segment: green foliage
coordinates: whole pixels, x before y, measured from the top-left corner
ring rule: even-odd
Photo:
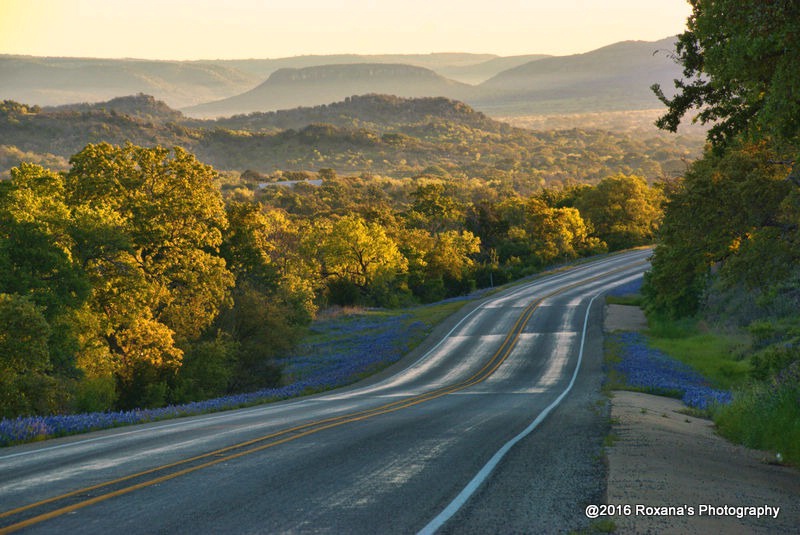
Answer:
[[[96,377],[88,377],[78,383],[73,406],[75,411],[84,413],[99,412],[110,410],[114,408],[117,400],[116,383],[114,379],[111,375]]]
[[[369,223],[358,217],[346,216],[330,224],[320,224],[317,229],[319,246],[317,253],[323,278],[338,281],[346,281],[360,289],[365,296],[374,285],[383,283],[406,271],[408,266],[407,261],[400,252],[395,241],[388,235],[381,225],[374,223]]]
[[[766,289],[787,279],[790,274],[788,269],[799,257],[796,217],[795,194],[786,178],[786,168],[773,162],[774,153],[763,143],[731,147],[723,154],[708,153],[705,158],[695,163],[683,179],[667,187],[665,213],[660,232],[660,242],[655,251],[652,270],[647,277],[644,292],[653,310],[673,317],[696,314],[713,269],[730,285],[743,284],[750,289]]]
[[[603,179],[595,188],[585,188],[579,191],[575,203],[581,214],[592,226],[597,237],[605,242],[612,251],[653,243],[661,215],[661,191],[649,186],[643,177],[628,175],[617,175]]]
[[[662,128],[675,131],[684,114],[693,109],[697,111],[700,122],[713,124],[708,137],[717,147],[729,143],[742,133],[759,138],[765,136],[786,139],[795,139],[800,131],[800,99],[796,90],[798,82],[797,59],[800,54],[800,42],[796,30],[800,22],[800,7],[796,2],[782,1],[765,3],[743,2],[739,0],[689,0],[693,10],[687,22],[688,30],[679,36],[676,59],[683,65],[685,80],[674,81],[679,93],[672,99],[666,98],[658,86],[654,86],[655,92],[668,107],[668,112],[656,123]]]
[[[26,153],[66,158],[81,150],[87,144],[102,140],[114,144],[180,146],[221,170],[248,170],[265,175],[279,171],[298,172],[309,169],[335,169],[339,174],[368,172],[391,175],[395,177],[450,176],[499,180],[526,194],[546,184],[555,185],[569,180],[598,181],[609,175],[637,173],[655,177],[669,174],[683,158],[698,151],[699,142],[654,135],[644,136],[572,128],[538,132],[520,129],[491,119],[461,103],[445,99],[397,99],[393,97],[366,96],[331,105],[265,114],[255,114],[216,121],[199,121],[175,118],[145,101],[110,110],[105,106],[95,106],[88,110],[68,108],[0,114],[0,139]],[[149,120],[156,112],[162,119]],[[25,107],[11,102],[10,107]]]
[[[0,416],[5,417],[52,409],[48,399],[48,380],[47,373],[51,367],[48,348],[50,328],[44,317],[43,311],[27,298],[16,295],[0,294],[0,378]]]
[[[177,403],[183,403],[208,399],[220,396],[229,392],[236,372],[238,344],[227,336],[221,335],[211,340],[195,342],[189,349],[185,351],[182,365],[177,374],[170,396],[170,401]]]
[[[295,344],[301,332],[302,324],[293,323],[285,304],[245,282],[233,290],[233,306],[223,311],[215,323],[226,336],[221,339],[219,334],[210,342],[206,342],[194,351],[204,350],[195,356],[223,370],[222,375],[227,377],[225,388],[231,392],[245,391],[276,385],[280,379],[280,371],[272,361],[276,356],[284,354]],[[184,384],[181,388],[195,396],[198,388],[207,389],[222,387],[223,379],[218,377],[218,382],[209,386],[206,379],[194,386]],[[198,375],[205,372],[193,371],[194,363],[189,370],[189,379],[199,383]],[[179,380],[187,378],[179,372]]]
[[[673,336],[677,333],[665,333],[666,329],[663,325],[655,332],[660,332],[661,336],[647,336],[651,346],[689,365],[713,382],[718,387],[728,389],[746,384],[750,376],[751,363],[747,356],[748,345],[744,337],[711,333],[700,333],[696,332],[682,336]],[[686,330],[679,325],[676,330]],[[664,337],[663,334],[672,334]]]
[[[735,393],[733,402],[728,406],[721,408],[715,416],[715,422],[721,435],[750,447],[780,452],[786,462],[796,465],[800,465],[800,405],[797,400],[800,396],[800,381],[795,367],[794,376],[785,378],[778,382],[763,382]]]
[[[111,330],[110,338],[124,367],[133,365],[131,354],[158,366],[174,366],[180,363],[181,352],[174,344],[176,339],[195,338],[211,323],[225,301],[233,280],[223,261],[216,253],[227,223],[220,195],[213,182],[214,175],[212,170],[181,149],[175,149],[174,154],[164,148],[145,149],[128,145],[121,147],[102,144],[89,146],[71,158],[72,168],[66,177],[68,200],[74,207],[92,214],[84,218],[99,235],[84,234],[80,249],[81,259],[94,283],[93,303],[98,313],[104,314]],[[120,302],[119,288],[125,288],[124,303]],[[170,358],[160,358],[159,354],[168,354]]]
[[[31,305],[46,327],[39,330],[45,352],[40,370],[16,382],[9,400],[24,390],[27,401],[17,405],[4,401],[5,414],[156,406],[277,385],[282,377],[274,359],[288,353],[320,306],[356,304],[395,307],[465,294],[480,286],[498,285],[546,265],[606,250],[577,206],[577,199],[593,186],[541,191],[536,197],[520,194],[506,181],[471,180],[453,173],[453,165],[425,166],[428,177],[387,178],[365,172],[360,176],[346,176],[322,166],[316,180],[231,193],[224,206],[217,173],[184,150],[101,144],[87,146],[71,158],[69,171],[59,175],[27,163],[11,171],[11,180],[0,185],[0,291]],[[424,123],[414,128],[456,144],[468,128]],[[322,141],[338,136],[334,127],[318,127],[300,133]],[[516,160],[506,159],[498,164],[512,176],[522,168]],[[310,179],[316,175],[286,173],[281,178]]]

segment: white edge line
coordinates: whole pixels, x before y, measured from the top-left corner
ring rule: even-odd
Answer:
[[[65,448],[73,446],[113,439],[123,436],[157,430],[161,430],[193,423],[198,420],[188,421],[184,420],[167,424],[161,426],[130,430],[120,433],[61,444],[5,455],[0,455],[0,461],[17,457],[31,455]],[[485,303],[482,303],[462,318],[435,346],[431,348],[408,368],[414,367],[426,359],[444,343],[446,339],[468,319],[479,310],[483,308]],[[196,415],[202,417],[202,421],[207,421],[229,417],[226,410],[222,414]],[[299,399],[281,406],[283,407],[315,401],[319,398]],[[264,409],[264,404],[248,409],[240,409],[240,411],[257,412]],[[377,384],[365,388],[373,388],[381,383]]]
[[[124,436],[137,434],[157,429],[162,430],[185,425],[190,422],[184,420],[155,427],[150,427],[143,429],[135,429],[119,433],[39,448],[6,455],[0,455],[0,460],[8,459],[41,453],[89,443],[99,442]],[[549,279],[560,279],[584,268],[597,267],[597,264],[606,263],[607,260],[614,260],[619,259],[615,257],[610,259],[604,259],[597,262],[592,262],[561,273],[557,273],[522,284],[510,291],[508,295],[512,295],[539,283],[544,279],[549,283],[555,282]],[[411,368],[418,365],[425,360],[444,343],[447,338],[466,320],[480,309],[484,308],[487,301],[479,305],[465,316],[434,346],[407,368]],[[195,415],[204,421],[213,420],[229,416],[228,412],[224,410],[222,414],[207,414]],[[287,403],[282,407],[313,401],[320,398],[312,398],[308,399],[301,399]],[[238,411],[256,412],[264,409],[265,405],[258,405],[252,408],[240,409]],[[364,388],[371,389],[389,381],[391,377]],[[549,406],[545,411],[549,412]],[[581,350],[583,345],[582,339]]]
[[[590,311],[592,305],[596,298],[604,292],[600,292],[593,297],[587,306],[577,363],[571,379],[565,390],[548,406],[521,432],[501,447],[446,508],[442,511],[417,533],[420,535],[432,535],[461,508],[484,482],[511,448],[518,442],[531,433],[564,398],[572,388],[575,382],[581,366],[584,349]]]

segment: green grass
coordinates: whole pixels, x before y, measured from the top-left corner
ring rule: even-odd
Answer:
[[[451,315],[471,301],[460,300],[458,301],[446,302],[405,309],[405,312],[410,313],[413,318],[411,321],[421,321],[429,325],[436,325]]]
[[[614,533],[617,531],[617,527],[614,521],[610,519],[604,519],[600,520],[594,520],[588,528],[570,532],[570,535],[592,535],[604,533]]]
[[[605,382],[603,384],[602,390],[607,396],[611,396],[612,391],[617,390],[624,390],[628,389],[624,375],[614,369],[613,365],[621,361],[621,346],[618,341],[607,336],[604,339],[604,358],[607,370]]]
[[[637,293],[638,294],[631,294],[619,296],[615,296],[611,295],[606,296],[606,304],[613,304],[631,306],[641,306],[643,303],[643,299],[642,295]]]
[[[781,454],[785,463],[800,467],[800,384],[796,380],[779,384],[761,383],[738,392],[731,404],[718,410],[715,419],[719,433],[726,438],[753,448],[768,450]]]
[[[696,320],[688,319],[670,322],[651,318],[648,337],[650,345],[686,363],[711,380],[719,387],[732,390],[735,398],[729,405],[718,407],[711,413],[720,435],[732,441],[749,447],[781,454],[784,463],[800,467],[800,379],[789,377],[781,381],[771,379],[755,382],[752,375],[753,363],[752,357],[756,352],[759,333],[728,334],[705,332]],[[766,322],[761,331],[771,331],[789,330],[781,323]]]
[[[406,320],[407,324],[419,321],[425,324],[426,328],[421,331],[417,331],[416,335],[409,340],[409,348],[413,349],[423,342],[426,337],[430,334],[437,325],[459,310],[471,301],[459,300],[455,301],[439,303],[415,307],[403,310],[404,313],[410,314],[410,317]]]
[[[647,337],[651,346],[689,365],[711,381],[720,388],[729,389],[745,384],[748,380],[751,364],[744,351],[747,343],[747,337],[706,333],[699,333],[694,335],[678,339]]]
[[[746,384],[749,379],[752,366],[748,356],[748,351],[751,345],[749,336],[745,334],[726,334],[710,332],[702,332],[695,320],[664,321],[650,319],[650,328],[646,333],[649,345],[690,366],[708,379],[719,388],[730,389]]]
[[[409,316],[403,320],[406,325],[419,321],[425,324],[427,328],[425,333],[422,333],[412,340],[410,346],[414,347],[424,339],[434,327],[451,315],[470,302],[470,300],[456,300],[406,308],[390,309],[376,309],[357,307],[349,307],[333,309],[322,313],[321,318],[328,319],[346,316],[340,321],[345,324],[356,321],[360,318],[366,316],[388,320],[400,316]],[[337,339],[342,335],[334,334],[309,332],[303,337],[303,342],[308,343],[326,342]]]

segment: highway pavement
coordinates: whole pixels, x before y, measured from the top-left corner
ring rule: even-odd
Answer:
[[[600,384],[602,293],[640,276],[647,267],[648,249],[610,256],[513,286],[468,306],[426,342],[426,351],[408,358],[377,380],[321,395],[233,411],[129,427],[0,449],[0,534],[21,531],[27,533],[457,533],[562,532],[584,524],[583,501],[602,498],[602,465],[592,453],[605,425],[598,392]]]

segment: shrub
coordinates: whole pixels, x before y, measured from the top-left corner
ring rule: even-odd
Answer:
[[[773,381],[759,383],[748,388],[735,393],[733,401],[729,406],[721,408],[716,415],[715,420],[720,434],[731,440],[741,443],[749,447],[780,452],[786,461],[795,465],[800,465],[800,374],[796,365],[782,376]]]

